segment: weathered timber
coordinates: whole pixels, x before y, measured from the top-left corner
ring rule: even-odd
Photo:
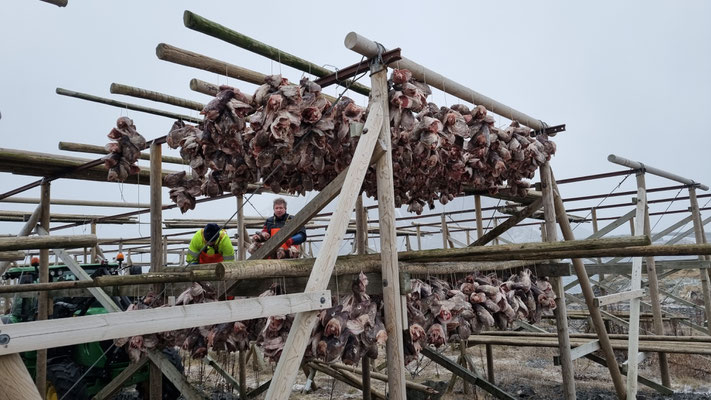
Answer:
[[[333,74],[333,72],[323,67],[271,46],[205,18],[190,11],[186,10],[183,15],[184,25],[188,28],[217,38],[270,59],[316,76],[321,77]],[[338,84],[363,95],[368,96],[370,93],[370,89],[360,83],[356,83],[350,81],[338,82]]]
[[[647,386],[656,390],[664,395],[671,396],[675,393],[672,389],[659,384],[650,379],[638,375],[637,380],[641,383]],[[593,354],[588,354],[584,356],[588,359],[605,367],[609,366],[608,365],[605,359],[601,357],[597,356]],[[624,366],[620,366],[619,369],[620,373],[627,376],[627,368]]]
[[[576,399],[576,394],[574,376],[574,368],[570,346],[567,315],[567,310],[563,288],[562,277],[552,277],[550,281],[556,297],[555,301],[556,305],[554,312],[556,323],[556,328],[561,366],[561,373],[563,380],[563,394],[565,399],[572,400]],[[551,171],[549,163],[546,163],[539,168],[541,179],[542,204],[544,217],[543,234],[543,240],[546,242],[557,242],[556,215],[554,201],[554,195],[551,183]],[[489,347],[491,346],[487,345],[487,356]]]
[[[59,150],[95,154],[109,154],[109,152],[102,146],[79,143],[60,141],[58,145]],[[179,157],[167,156],[162,156],[161,162],[182,165],[190,164]],[[138,158],[145,160],[150,160],[150,156],[148,153],[142,152]],[[56,204],[53,199],[53,204]]]
[[[707,261],[691,260],[666,260],[664,261],[655,261],[657,271],[667,270],[670,271],[675,270],[698,269],[702,268],[705,269],[711,268],[711,262]],[[612,265],[595,263],[597,264],[584,264],[589,274],[629,274],[631,270],[631,263],[617,263]],[[647,273],[646,263],[643,263],[642,268],[642,273]]]
[[[62,248],[75,248],[88,247],[96,245],[97,239],[95,235],[57,235],[49,237],[41,237],[37,236],[27,237],[20,237],[0,238],[0,251],[10,251],[16,250],[39,249]]]
[[[0,251],[0,261],[16,261],[24,259],[25,255],[23,252],[19,251]]]
[[[308,362],[307,366],[332,377],[347,384],[360,390],[363,390],[362,381],[353,374],[345,370],[337,370],[324,363]],[[386,400],[387,398],[384,393],[371,388],[370,391],[371,398]]]
[[[59,7],[66,7],[68,3],[68,0],[40,0],[47,3],[55,5]]]
[[[43,179],[41,184],[40,193],[41,200],[40,204],[42,208],[40,219],[40,223],[37,229],[41,229],[48,230],[50,225],[50,206],[51,184],[49,180]],[[47,352],[44,348],[36,352],[36,361],[35,380],[39,393],[44,394],[47,389]],[[45,283],[49,282],[49,251],[47,247],[40,250],[39,269],[39,283]],[[38,298],[37,305],[37,321],[47,320],[49,315],[49,298],[47,292],[41,292]],[[36,237],[31,238],[28,237],[20,239],[36,239]]]
[[[82,200],[60,199],[51,199],[51,205],[87,206],[92,207],[103,207],[144,208],[148,208],[150,204],[144,203],[123,202],[103,201]],[[40,198],[30,198],[13,196],[0,200],[0,202],[27,204],[40,204]],[[94,147],[100,147],[99,145]]]
[[[428,386],[424,385],[414,382],[410,381],[406,381],[406,387],[410,389],[416,390],[424,393],[431,394],[437,394],[438,392],[434,389]],[[362,369],[347,365],[338,363],[331,363],[327,365],[334,369],[343,370],[349,371],[355,373],[362,373]],[[387,375],[375,372],[370,372],[370,376],[375,379],[385,382],[389,379]],[[325,363],[319,362],[321,364]]]
[[[0,355],[83,343],[200,326],[287,314],[309,310],[327,309],[331,307],[331,291],[314,291],[302,293],[197,304],[132,311],[131,312],[102,314],[72,318],[18,323],[4,326],[3,331],[10,339],[7,345],[0,347]]]
[[[532,347],[549,347],[554,348],[558,346],[557,338],[553,337],[510,337],[495,335],[471,335],[467,341],[467,346],[472,346],[480,344]],[[657,352],[661,351],[670,353],[711,355],[711,349],[706,342],[693,342],[671,341],[658,340],[644,341],[640,339],[639,344],[639,351],[648,352]],[[616,350],[621,350],[626,351],[628,348],[628,340],[622,339],[610,339],[611,346]],[[570,340],[571,345],[576,347],[586,344],[591,339],[571,337]]]
[[[38,205],[30,216],[27,222],[22,227],[16,237],[21,237],[29,235],[34,229],[40,217],[42,210],[42,206],[38,200]],[[6,261],[0,261],[0,275],[4,274],[10,263]]]
[[[604,323],[599,309],[594,304],[594,294],[586,271],[583,263],[580,258],[572,258],[573,265],[580,284],[581,289],[585,298],[586,304],[591,314],[591,318],[599,338],[601,349],[604,354],[617,396],[621,399],[626,397],[625,384],[619,369],[614,352],[610,343]],[[565,241],[571,241],[575,240],[574,234],[570,225],[565,208],[556,184],[554,175],[551,170],[551,183],[554,194],[554,200],[556,216]]]
[[[196,78],[190,80],[189,86],[191,90],[210,96],[215,96],[219,91],[219,86]]]
[[[196,111],[202,111],[204,104],[199,102],[194,101],[173,96],[158,92],[122,84],[116,83],[112,83],[110,87],[110,92],[113,94],[121,94],[145,99],[190,109]]]
[[[455,363],[445,356],[426,346],[422,348],[422,354],[464,380],[481,388],[498,399],[507,400],[514,400],[515,398],[474,372],[467,369]]]
[[[142,357],[136,362],[132,363],[126,368],[107,385],[102,388],[93,398],[93,400],[103,400],[111,398],[112,396],[122,388],[124,382],[130,378],[135,373],[144,366],[148,359],[147,357]]]
[[[54,213],[50,215],[50,220],[53,222],[73,222],[97,220],[101,219],[101,224],[134,224],[139,222],[134,218],[126,217],[114,218],[102,215],[80,214],[70,214]],[[27,221],[31,213],[22,211],[0,211],[0,221],[18,221],[22,222]]]
[[[505,222],[491,230],[468,246],[482,246],[489,242],[517,224],[521,221],[529,217],[541,207],[542,203],[542,199],[538,199],[531,204],[505,221]]]
[[[639,335],[639,339],[642,341],[655,341],[678,342],[711,343],[711,336],[680,336],[658,335]],[[555,333],[541,332],[506,331],[505,331],[482,331],[481,335],[516,337],[538,337],[553,338],[557,335]],[[570,335],[571,338],[588,339],[593,339],[597,338],[597,335],[593,333],[575,333]],[[629,336],[626,334],[609,334],[610,339],[615,339],[626,340]]]
[[[383,118],[384,113],[378,96],[388,94],[384,93],[373,93],[373,97],[370,103],[370,110],[365,123],[366,134],[361,136],[357,146],[343,185],[336,209],[326,232],[323,248],[315,262],[308,281],[306,291],[316,290],[325,288],[333,271],[338,249],[342,241],[364,179],[379,138],[375,133],[380,131],[381,125],[385,122]],[[269,388],[266,397],[269,400],[287,399],[288,398],[313,327],[318,321],[316,312],[305,312],[296,315],[275,371],[272,384]],[[293,220],[290,224],[296,225]]]
[[[85,281],[80,280],[74,281],[61,281],[46,283],[34,283],[18,285],[6,285],[0,286],[0,293],[14,293],[32,291],[45,291],[88,288],[122,286],[161,283],[190,282],[207,281],[216,281],[224,279],[224,271],[218,264],[215,271],[211,271],[199,270],[187,272],[163,272],[149,273],[138,275],[107,275],[101,276]]]
[[[56,88],[56,93],[62,95],[113,106],[125,109],[142,112],[174,119],[182,120],[197,123],[203,119],[161,110],[160,110],[138,105],[114,100],[61,88]]]

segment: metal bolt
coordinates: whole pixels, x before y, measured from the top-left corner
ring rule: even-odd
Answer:
[[[367,127],[362,130],[362,134],[366,134],[368,132],[368,128]]]
[[[321,297],[320,302],[322,303],[320,304],[324,304],[326,301],[325,297]]]
[[[387,279],[383,279],[383,287],[387,287],[388,286],[388,282]]]
[[[0,345],[7,345],[10,341],[10,336],[6,334],[0,334]]]

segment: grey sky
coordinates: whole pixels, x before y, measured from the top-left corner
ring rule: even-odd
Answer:
[[[156,59],[155,45],[164,42],[265,73],[280,73],[297,82],[302,73],[184,27],[181,14],[186,9],[316,63],[345,67],[361,58],[343,47],[343,37],[353,30],[390,48],[402,47],[403,55],[473,89],[550,124],[566,123],[568,131],[554,138],[559,149],[551,164],[558,179],[622,169],[605,160],[611,152],[711,185],[708,157],[711,139],[706,118],[711,107],[711,3],[704,1],[665,2],[653,1],[608,1],[588,3],[561,1],[527,2],[411,2],[394,5],[383,1],[343,2],[131,1],[105,1],[71,0],[65,9],[33,0],[5,0],[0,7],[0,48],[3,54],[0,78],[0,132],[3,147],[55,153],[60,140],[104,145],[117,117],[128,114],[146,139],[165,135],[173,122],[167,119],[56,95],[54,89],[59,87],[183,113],[189,111],[109,93],[112,81],[206,102],[208,97],[188,90],[188,81],[194,77],[217,83],[228,83],[250,93],[256,86]],[[52,197],[148,202],[148,190],[128,183],[122,185],[59,180],[52,185]],[[589,183],[561,187],[564,196],[611,192],[621,177]],[[234,210],[234,200],[227,200],[185,215],[197,218],[227,218]],[[148,233],[148,227],[100,227],[100,236],[134,236]],[[36,179],[0,174],[0,191],[4,192]],[[55,206],[54,211],[72,213],[107,213],[113,210]],[[442,105],[460,102],[436,90],[432,102]],[[21,224],[1,223],[0,234],[16,233]],[[269,214],[271,202],[266,198],[255,204],[261,214]],[[649,187],[672,185],[669,181],[648,177]],[[30,206],[3,203],[3,209],[30,210]],[[447,210],[473,206],[460,201],[447,206]],[[633,190],[635,179],[628,179],[619,190]],[[670,209],[685,209],[689,202],[681,202]],[[167,212],[165,218],[178,218],[179,212]],[[673,197],[677,192],[667,192],[655,197]],[[38,189],[21,195],[38,197]],[[604,215],[621,215],[620,209]],[[293,209],[304,200],[293,200]],[[335,86],[325,92],[336,95]],[[248,206],[246,214],[258,214]],[[366,100],[353,94],[362,105]],[[669,218],[661,227],[678,219]]]

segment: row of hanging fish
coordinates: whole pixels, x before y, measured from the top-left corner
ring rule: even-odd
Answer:
[[[525,320],[531,323],[539,322],[543,312],[555,309],[555,296],[547,279],[534,277],[528,268],[502,282],[495,274],[484,275],[480,273],[468,275],[464,280],[453,284],[433,276],[425,280],[412,279],[412,292],[407,295],[408,328],[404,333],[404,349],[407,364],[416,359],[422,347],[428,345],[439,347],[448,342],[457,341],[490,329],[510,329],[516,320]],[[316,358],[329,362],[340,360],[349,365],[356,365],[364,355],[375,360],[388,337],[383,322],[383,299],[366,294],[368,282],[367,276],[361,272],[353,282],[349,294],[341,297],[337,305],[320,312],[305,353],[306,359]],[[195,358],[204,358],[208,350],[233,352],[239,350],[247,350],[251,341],[262,347],[265,357],[275,362],[279,360],[293,321],[293,315],[278,315],[270,317],[131,337],[116,340],[117,346],[125,346],[131,360],[138,360],[146,349],[180,346]],[[208,285],[194,283],[177,298],[176,306],[216,301],[216,292]],[[127,310],[163,307],[162,301],[151,294]],[[275,284],[259,297],[284,294],[282,288]]]
[[[181,157],[191,166],[191,174],[183,172],[164,178],[164,184],[171,188],[170,196],[183,212],[195,208],[195,198],[201,195],[213,197],[228,192],[238,195],[246,193],[250,184],[262,183],[273,191],[303,194],[307,191],[322,189],[350,164],[358,142],[357,127],[366,121],[367,111],[345,96],[333,105],[323,96],[319,85],[305,78],[297,85],[278,75],[270,75],[251,97],[235,88],[223,85],[216,97],[203,108],[204,121],[195,126],[176,121],[166,138],[170,148],[179,148]],[[445,108],[426,101],[431,92],[428,86],[413,79],[408,70],[394,70],[389,81],[390,122],[393,147],[395,206],[407,205],[411,212],[422,213],[425,204],[432,208],[436,199],[445,204],[459,194],[463,186],[495,192],[500,186],[507,185],[517,194],[524,194],[529,185],[525,180],[533,177],[537,168],[555,153],[555,144],[544,135],[530,136],[530,130],[513,121],[507,128],[496,128],[494,119],[482,105],[470,109],[459,103]],[[375,169],[368,170],[363,187],[369,196],[376,196]]]
[[[433,277],[424,280],[412,279],[412,292],[407,295],[407,310],[409,326],[405,336],[405,351],[406,363],[414,360],[422,347],[428,344],[438,347],[452,341],[465,340],[472,334],[477,334],[484,330],[494,329],[505,330],[512,328],[515,321],[522,320],[534,324],[539,322],[544,311],[554,310],[556,297],[548,279],[534,277],[529,269],[525,269],[517,274],[513,274],[505,281],[501,281],[495,273],[486,275],[479,273],[467,275],[463,280],[451,284],[444,280]]]

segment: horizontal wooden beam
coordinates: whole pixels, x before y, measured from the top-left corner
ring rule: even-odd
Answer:
[[[21,251],[0,251],[0,261],[16,261],[21,260],[25,258],[25,253]]]
[[[142,208],[149,208],[149,204],[145,203],[122,202],[110,201],[77,200],[65,199],[57,199],[51,198],[50,205],[84,206],[95,207]],[[12,203],[31,204],[37,205],[41,202],[39,198],[33,198],[12,196],[1,200],[0,202]]]
[[[56,235],[49,237],[43,237],[37,236],[0,238],[0,251],[24,250],[31,249],[71,248],[90,247],[95,246],[97,242],[96,235]]]
[[[626,291],[618,293],[615,293],[608,295],[596,297],[594,300],[595,307],[600,307],[606,305],[612,304],[629,300],[642,297],[646,294],[644,289],[637,289],[635,290]]]
[[[29,351],[132,336],[250,319],[331,308],[331,291],[311,292],[207,303],[95,315],[72,318],[26,322],[3,326],[0,338],[7,344],[0,347],[0,355]]]
[[[199,112],[204,108],[205,104],[198,102],[173,96],[158,92],[122,84],[116,83],[112,83],[110,87],[110,92],[113,94],[120,94],[149,100],[168,104],[193,110]]]
[[[571,350],[571,361],[585,356],[591,353],[600,349],[599,340],[596,339],[589,342],[579,346],[574,347]],[[554,365],[559,366],[560,364],[560,356],[554,356]]]
[[[95,154],[108,154],[108,151],[102,146],[79,143],[60,141],[58,145],[59,150]],[[184,161],[181,157],[163,156],[161,158],[163,163],[169,163],[181,165],[189,165],[189,162]],[[148,152],[141,152],[139,158],[145,160],[150,160],[150,156]],[[52,204],[54,204],[54,200],[52,200]]]
[[[677,270],[694,269],[711,268],[711,261],[691,260],[655,260],[656,268],[658,272],[662,270]],[[631,263],[623,263],[619,262],[614,264],[598,263],[585,264],[586,271],[589,275],[600,274],[631,274]],[[647,273],[645,260],[643,260],[642,269],[642,273]]]

